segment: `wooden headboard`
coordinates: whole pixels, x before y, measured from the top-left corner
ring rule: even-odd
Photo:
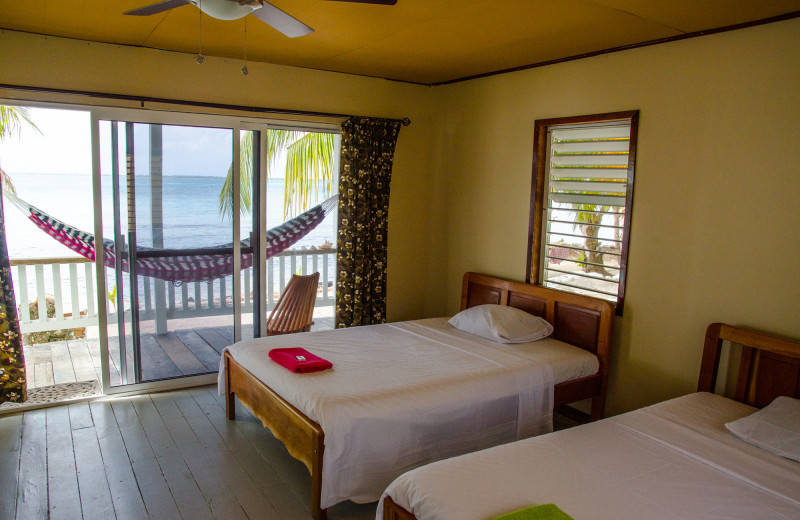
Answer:
[[[611,348],[611,337],[615,310],[613,304],[604,300],[547,288],[537,285],[512,281],[483,274],[467,272],[463,279],[461,310],[484,304],[496,304],[514,307],[545,319],[554,326],[554,338],[589,351],[597,355],[600,362],[600,374],[607,374]]]
[[[721,323],[712,323],[707,329],[697,391],[714,392],[716,384],[723,341],[728,341],[742,346],[741,358],[738,369],[737,382],[734,399],[747,404],[761,408],[769,404],[778,396],[786,396],[800,398],[800,342],[766,334]]]

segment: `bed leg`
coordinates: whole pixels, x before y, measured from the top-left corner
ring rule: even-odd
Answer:
[[[322,469],[324,446],[324,437],[320,436],[315,436],[314,441],[314,453],[311,464],[311,478],[312,482],[311,497],[311,501],[312,515],[315,520],[326,520],[327,516],[327,510],[321,508],[322,474]]]
[[[229,420],[235,420],[236,416],[235,409],[235,394],[229,391],[226,394],[226,415]]]
[[[592,399],[590,421],[595,421],[603,419],[604,415],[605,405],[605,395],[597,396]]]

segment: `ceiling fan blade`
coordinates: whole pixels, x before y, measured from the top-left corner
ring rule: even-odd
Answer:
[[[146,16],[162,12],[186,5],[191,3],[187,0],[167,0],[162,2],[131,10],[122,14],[126,15]]]
[[[363,3],[383,5],[395,5],[397,2],[397,0],[330,0],[333,1],[351,2],[358,3]]]
[[[269,3],[264,1],[259,9],[255,10],[252,14],[288,37],[293,38],[306,35],[314,32],[314,30],[288,14]]]

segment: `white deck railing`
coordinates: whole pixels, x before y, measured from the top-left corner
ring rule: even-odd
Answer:
[[[98,325],[95,270],[92,260],[73,258],[11,260],[14,288],[18,306],[21,331],[27,333]],[[139,277],[139,320],[163,320],[232,314],[232,275],[209,282],[189,282],[177,286],[160,280],[144,277]],[[335,302],[335,261],[336,249],[319,250],[288,250],[267,260],[267,312],[273,309],[292,273],[308,274],[319,271],[321,275],[316,307],[332,307]],[[242,314],[253,312],[253,267],[241,271]],[[52,295],[55,308],[55,317],[47,317],[46,299]],[[114,305],[108,304],[108,323],[117,323],[117,314]],[[112,289],[117,285],[113,270],[107,269],[107,287]],[[39,318],[32,318],[30,308],[31,302],[35,302]],[[129,290],[126,273],[124,290]],[[130,298],[126,292],[125,298],[129,306]],[[126,307],[126,314],[129,319],[130,309]]]

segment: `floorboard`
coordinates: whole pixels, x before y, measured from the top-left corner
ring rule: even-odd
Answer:
[[[214,330],[223,337],[231,344],[234,342],[234,329],[232,325],[228,326],[216,327]]]
[[[274,518],[278,516],[277,512],[260,490],[258,483],[254,481],[254,474],[249,473],[242,464],[241,460],[233,453],[192,397],[186,392],[171,392],[171,398],[200,442],[204,447],[209,458],[216,462],[233,492],[237,500],[250,518]],[[264,473],[254,473],[259,476]]]
[[[215,328],[196,328],[194,330],[197,334],[220,354],[225,347],[230,346],[232,342],[219,333]]]
[[[142,379],[146,381],[162,379],[174,377],[182,373],[175,364],[164,351],[151,334],[145,334],[141,336]]]
[[[7,519],[16,518],[16,503],[18,487],[21,444],[23,429],[23,413],[0,416],[0,518]]]
[[[162,472],[160,465],[155,457],[137,460],[132,466],[142,495],[151,519],[164,519],[179,518],[180,514]]]
[[[154,452],[132,403],[130,399],[121,398],[113,401],[111,405],[130,461],[132,462],[155,457]]]
[[[197,374],[207,372],[207,368],[180,339],[176,334],[171,333],[153,335],[153,337],[159,345],[173,362],[183,375]]]
[[[46,410],[35,410],[24,414],[22,422],[22,444],[19,463],[19,483],[17,488],[16,505],[16,518],[22,520],[47,517],[48,511],[48,492],[46,446]]]
[[[167,393],[152,395],[155,405],[171,436],[175,439],[180,439],[178,446],[180,453],[196,481],[196,482],[216,518],[246,519],[247,516],[236,498],[234,490],[229,487],[229,481],[225,479],[218,464],[207,455],[205,447],[199,441],[191,428]]]
[[[89,403],[83,402],[85,403],[78,403],[67,406],[70,418],[71,429],[74,430],[92,427],[94,426],[92,415],[90,410]]]
[[[91,413],[98,439],[100,450],[115,513],[117,518],[134,519],[143,519],[148,517],[139,488],[110,402],[93,402],[90,406]]]
[[[178,337],[205,366],[210,371],[218,371],[219,365],[220,353],[212,347],[205,341],[193,330],[183,330],[175,332]]]
[[[57,343],[52,343],[51,347],[53,367],[54,383],[59,384],[73,382],[77,381],[69,352],[69,350],[66,342],[59,342]]]
[[[96,379],[96,375],[91,357],[86,340],[80,339],[78,340],[69,340],[67,343],[77,381],[90,381]]]
[[[158,411],[149,396],[144,396],[132,400],[132,403],[159,464],[178,510],[184,518],[213,518],[211,512],[191,473],[185,463],[178,449],[174,440],[168,431]]]
[[[50,520],[70,520],[82,516],[75,459],[73,449],[73,441],[69,410],[65,405],[46,409],[46,430],[49,506]]]
[[[114,508],[95,427],[93,426],[76,429],[72,429],[73,442],[81,505],[84,519],[107,519],[115,516]]]

